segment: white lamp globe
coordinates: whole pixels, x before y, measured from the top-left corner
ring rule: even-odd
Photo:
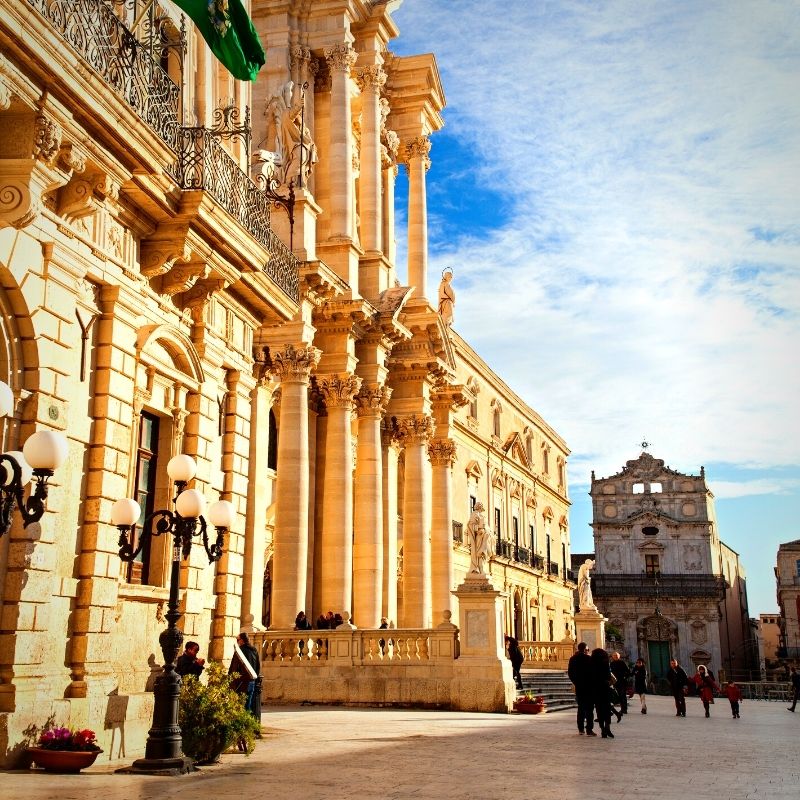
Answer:
[[[176,503],[176,508],[179,515],[185,518],[196,518],[200,516],[205,512],[206,504],[205,498],[199,490],[189,489],[182,492],[177,496]]]
[[[54,470],[61,466],[66,460],[68,453],[68,446],[66,438],[58,432],[47,430],[42,430],[36,432],[28,438],[23,447],[23,453],[26,460],[33,469]]]
[[[12,415],[14,410],[14,397],[11,388],[5,383],[0,381],[0,417],[3,417]]]
[[[136,524],[140,517],[141,513],[141,508],[139,503],[129,498],[123,498],[115,502],[112,507],[111,514],[111,521],[114,526],[121,526],[130,527]]]
[[[190,482],[195,475],[197,470],[196,461],[190,456],[183,454],[179,454],[170,459],[167,465],[167,471],[169,476],[173,481],[180,482]]]
[[[211,524],[216,528],[225,528],[230,529],[233,525],[236,514],[233,504],[230,501],[220,500],[209,506],[208,513],[208,517]]]
[[[12,457],[18,464],[20,468],[21,476],[20,482],[23,487],[30,482],[33,472],[32,468],[25,459],[22,451],[8,451],[5,455]],[[6,478],[2,485],[7,486],[11,484],[13,477],[13,471],[10,464],[7,461],[2,463],[6,473]]]

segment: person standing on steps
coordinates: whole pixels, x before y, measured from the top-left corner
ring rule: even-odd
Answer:
[[[584,734],[584,729],[587,736],[596,736],[593,729],[594,714],[591,675],[591,662],[586,643],[582,642],[577,645],[577,651],[568,661],[568,675],[575,688],[577,707],[577,725],[579,734]]]

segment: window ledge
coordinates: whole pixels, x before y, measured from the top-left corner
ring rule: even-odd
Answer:
[[[169,591],[166,587],[125,583],[121,583],[118,590],[118,596],[125,599],[143,602],[157,603],[167,601],[169,597]]]

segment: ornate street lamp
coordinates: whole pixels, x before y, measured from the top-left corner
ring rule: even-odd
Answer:
[[[11,451],[0,454],[0,538],[10,530],[14,509],[18,509],[25,527],[41,519],[45,511],[45,502],[48,492],[48,480],[67,458],[68,452],[67,440],[62,434],[47,430],[34,432],[26,441],[22,451]],[[0,382],[0,418],[13,414],[14,404],[13,393],[7,384]],[[36,483],[28,498],[24,498],[24,489],[33,477]]]
[[[225,534],[232,526],[236,514],[231,502],[219,500],[208,508],[208,520],[216,530],[216,540],[210,544],[205,517],[206,501],[200,491],[185,488],[197,472],[196,462],[189,456],[181,454],[172,458],[167,465],[167,472],[175,485],[174,510],[156,510],[145,520],[138,543],[134,543],[133,530],[142,515],[140,505],[132,499],[117,500],[112,508],[112,523],[120,530],[119,557],[128,563],[138,556],[147,541],[163,534],[171,534],[173,538],[167,621],[169,626],[158,637],[164,659],[163,672],[155,679],[153,725],[149,731],[144,758],[136,760],[127,771],[150,774],[177,775],[192,771],[192,761],[183,755],[181,731],[178,722],[178,705],[182,678],[175,672],[175,663],[183,642],[183,633],[176,625],[182,614],[177,610],[181,559],[188,559],[194,538],[199,536],[211,564],[222,556]]]

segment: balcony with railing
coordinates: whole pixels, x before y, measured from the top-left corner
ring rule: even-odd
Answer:
[[[548,575],[556,577],[559,575],[560,568],[558,563],[554,561],[550,561],[548,565],[548,570],[547,568]]]
[[[453,541],[458,544],[463,544],[464,542],[463,523],[452,520],[452,531]]]
[[[678,597],[708,597],[717,600],[724,598],[725,586],[724,577],[708,574],[695,575],[677,574],[659,574],[657,583],[652,575],[642,574],[592,574],[593,594],[595,598],[604,598],[624,596],[654,598],[658,596],[663,598]]]

